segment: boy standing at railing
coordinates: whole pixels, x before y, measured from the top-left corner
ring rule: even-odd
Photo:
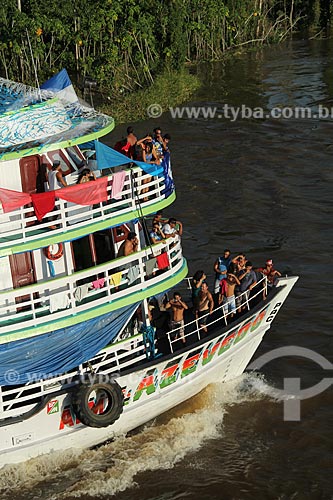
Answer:
[[[220,293],[219,300],[219,304],[223,304],[223,310],[225,315],[229,314],[231,319],[236,311],[235,294],[235,289],[236,285],[240,285],[240,282],[236,275],[228,272],[227,275],[225,293]]]
[[[179,328],[179,334],[184,344],[187,342],[184,335],[184,311],[188,309],[187,305],[182,299],[179,293],[175,292],[172,299],[166,304],[165,309],[172,309],[170,325],[171,330]],[[175,335],[174,339],[178,339],[178,332],[173,332]]]

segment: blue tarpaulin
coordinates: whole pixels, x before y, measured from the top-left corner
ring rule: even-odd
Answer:
[[[167,197],[173,192],[174,188],[174,183],[172,175],[171,165],[170,158],[170,153],[165,151],[164,156],[161,165],[163,169],[163,172],[165,180],[165,186],[162,192],[165,196],[166,197]]]
[[[46,90],[54,92],[60,98],[64,100],[69,103],[78,103],[78,98],[76,94],[71,81],[65,68],[61,70],[61,71],[42,84],[40,88]]]
[[[99,171],[101,170],[118,166],[130,163],[134,163],[140,167],[145,172],[150,175],[155,176],[159,175],[163,172],[163,168],[161,165],[151,164],[140,161],[133,160],[127,157],[121,153],[116,151],[110,147],[98,141],[95,141],[96,158]]]
[[[81,323],[32,338],[15,341],[0,345],[0,357],[1,361],[0,372],[0,385],[16,385],[49,377],[59,375],[74,368],[93,357],[103,348],[114,339],[139,305],[137,303]]]

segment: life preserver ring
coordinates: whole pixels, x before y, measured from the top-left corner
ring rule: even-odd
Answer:
[[[63,255],[63,244],[61,243],[55,243],[57,244],[52,244],[45,248],[44,250],[45,256],[46,254],[47,259],[52,260],[59,260]]]
[[[87,382],[80,385],[73,395],[71,403],[75,414],[80,421],[87,426],[97,428],[107,427],[115,422],[120,416],[123,410],[123,405],[124,397],[121,389],[118,383],[114,381],[105,382],[105,377],[97,377],[93,384]]]

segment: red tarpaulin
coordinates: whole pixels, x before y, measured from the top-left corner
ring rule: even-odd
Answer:
[[[51,191],[49,192],[43,193],[31,194],[31,197],[35,213],[38,221],[41,221],[45,215],[53,210],[55,205],[55,191]]]
[[[2,204],[3,210],[6,213],[13,211],[20,207],[25,205],[31,203],[31,197],[29,194],[12,190],[0,188],[0,200]]]
[[[80,205],[92,205],[108,200],[107,188],[108,182],[108,177],[101,177],[99,179],[81,184],[73,185],[53,191],[43,193],[39,193],[30,195],[26,193],[0,188],[0,202],[2,203],[3,211],[6,213],[16,210],[16,209],[33,202],[36,216],[39,221],[43,218],[45,214],[53,210],[54,206],[55,197]]]
[[[56,191],[56,197],[80,205],[91,205],[96,204],[100,202],[107,201],[107,193],[108,177],[101,177],[95,181],[91,181],[81,184],[79,184],[62,188]]]

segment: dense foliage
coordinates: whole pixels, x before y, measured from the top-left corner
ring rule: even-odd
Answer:
[[[150,85],[162,69],[179,69],[188,61],[220,59],[224,52],[232,48],[253,43],[264,43],[272,40],[279,41],[289,34],[298,24],[311,25],[319,31],[330,18],[330,0],[139,0],[64,0],[60,2],[55,0],[2,0],[0,8],[0,73],[7,78],[35,84],[37,75],[41,82],[65,66],[75,80],[86,75],[95,78],[103,88],[111,88],[115,95]]]

